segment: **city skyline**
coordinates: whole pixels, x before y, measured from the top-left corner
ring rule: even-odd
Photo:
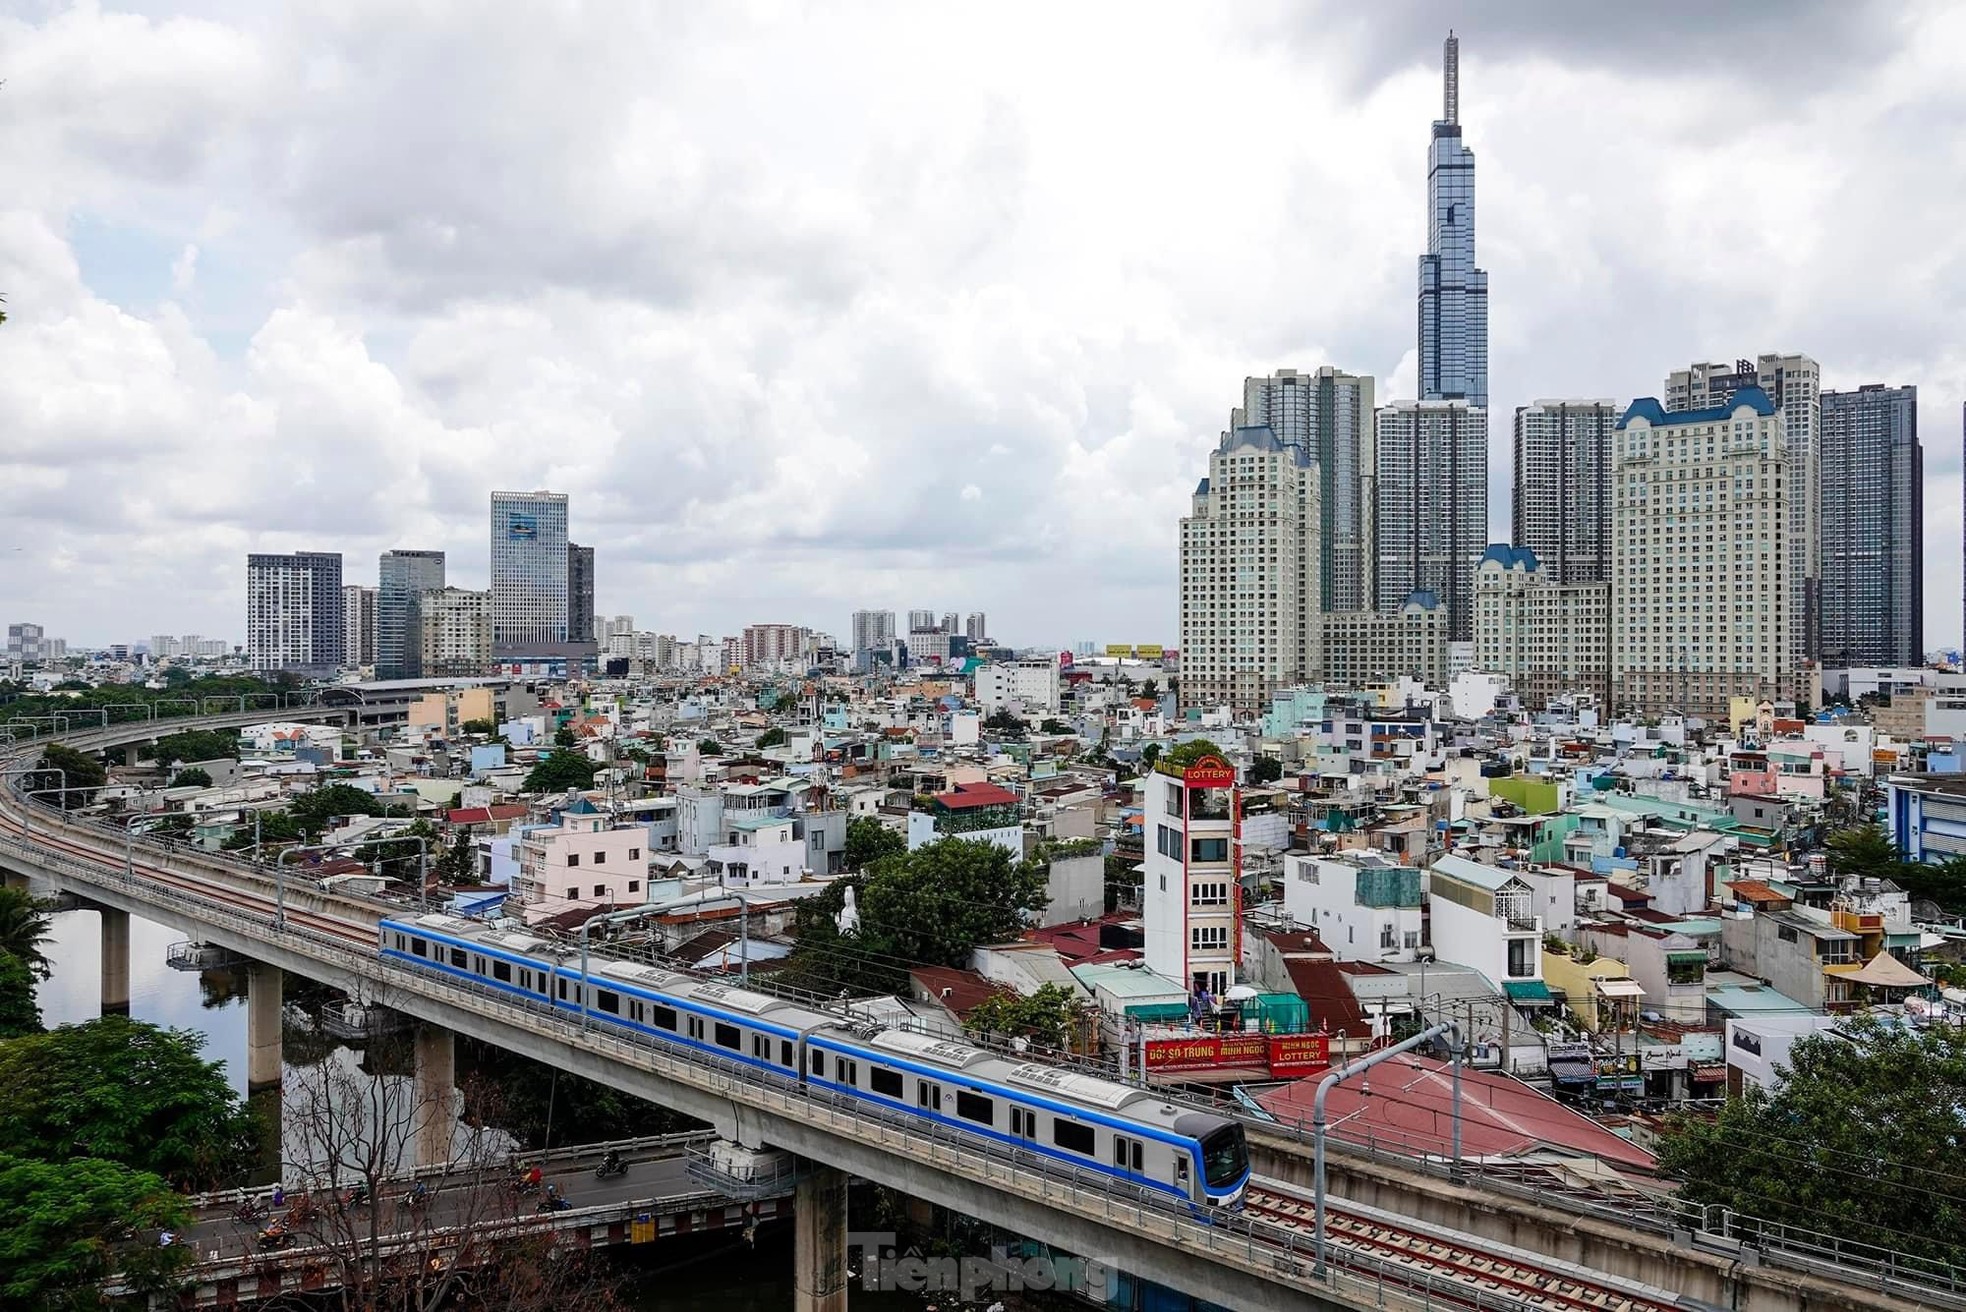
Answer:
[[[1481,160],[1481,258],[1496,290],[1490,343],[1489,538],[1508,541],[1510,416],[1537,398],[1651,396],[1668,370],[1745,348],[1810,354],[1827,390],[1916,385],[1925,451],[1924,642],[1959,642],[1961,338],[1934,287],[1954,182],[1932,135],[1890,128],[1942,116],[1961,97],[1936,52],[1957,48],[1962,18],[1939,7],[1798,6],[1773,25],[1729,12],[1670,70],[1659,17],[1589,14],[1563,25],[1460,6],[1389,6],[1368,33],[1320,14],[1167,14],[1126,34],[1131,59],[1064,79],[1010,29],[977,33],[969,66],[933,69],[936,96],[919,125],[897,128],[883,98],[917,88],[900,54],[836,16],[784,31],[720,15],[687,32],[570,29],[557,55],[503,36],[482,77],[557,86],[569,50],[587,52],[576,113],[609,125],[596,147],[674,152],[628,135],[631,105],[662,106],[700,169],[569,214],[558,199],[600,176],[593,155],[543,156],[518,124],[449,114],[438,130],[496,164],[483,188],[371,135],[424,88],[360,59],[344,92],[382,107],[368,114],[303,111],[281,84],[305,51],[342,39],[297,19],[216,5],[197,21],[60,14],[0,35],[14,67],[0,132],[38,181],[10,210],[0,415],[14,441],[7,509],[29,551],[3,553],[0,584],[16,612],[88,646],[190,630],[238,640],[245,555],[331,549],[358,563],[405,544],[447,552],[458,586],[484,588],[482,500],[495,486],[562,488],[582,506],[580,537],[602,555],[596,608],[679,633],[779,620],[834,631],[852,610],[960,595],[1013,644],[1171,640],[1178,620],[1169,539],[1241,379],[1329,366],[1374,378],[1380,402],[1417,396],[1412,260],[1427,238],[1414,136],[1441,114],[1440,38],[1451,25],[1462,39],[1459,115]],[[787,101],[841,91],[837,107],[779,142],[705,110],[682,59],[651,80],[616,67],[670,43],[779,69]],[[110,88],[87,114],[53,98],[89,48],[160,70],[155,84]],[[402,199],[327,189],[333,159],[371,153]],[[1149,87],[1229,77],[1236,104],[1157,106]],[[223,146],[292,151],[292,187],[273,189]],[[491,39],[499,19],[455,35],[429,18],[400,39],[430,49]],[[1193,203],[1219,177],[1261,178],[1264,204]],[[411,205],[475,236],[450,247],[399,222]],[[815,39],[855,49],[838,74],[795,57]],[[111,122],[212,147],[170,153],[108,131]],[[1778,186],[1742,193],[1737,168],[1744,140]],[[129,148],[156,156],[155,175],[126,178],[113,163]],[[910,14],[897,35],[933,44],[942,18]],[[1581,167],[1616,141],[1616,173]],[[539,205],[511,189],[537,164]],[[1728,61],[1721,51],[1750,40],[1761,59]],[[1710,132],[1721,99],[1735,133]],[[860,351],[891,375],[873,387]]]

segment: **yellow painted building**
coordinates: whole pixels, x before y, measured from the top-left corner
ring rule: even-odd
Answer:
[[[1543,978],[1548,987],[1565,995],[1568,1008],[1581,1024],[1595,1033],[1612,1019],[1614,1005],[1622,1004],[1628,1017],[1642,991],[1631,978],[1628,965],[1614,958],[1599,956],[1585,964],[1571,955],[1546,951],[1542,955]]]
[[[462,724],[475,720],[495,721],[495,700],[490,687],[468,687],[443,690],[426,694],[408,707],[406,725],[411,737],[428,731],[450,740],[462,735]]]

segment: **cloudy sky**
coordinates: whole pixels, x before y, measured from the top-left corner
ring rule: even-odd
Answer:
[[[1176,523],[1246,374],[1328,363],[1378,376],[1382,398],[1412,393],[1415,257],[1424,247],[1425,154],[1445,29],[1462,35],[1462,118],[1479,162],[1479,240],[1492,294],[1491,536],[1507,535],[1508,412],[1535,397],[1649,395],[1672,366],[1778,349],[1815,354],[1827,385],[1918,383],[1926,464],[1927,646],[1957,643],[1961,627],[1960,422],[1966,339],[1959,220],[1966,207],[1966,6],[1950,3],[1353,3],[1264,5],[457,4],[362,0],[319,6],[14,3],[0,16],[0,284],[11,320],[0,330],[0,614],[95,644],[186,630],[241,640],[247,551],[341,550],[350,581],[374,581],[376,554],[392,546],[446,549],[454,583],[484,585],[489,491],[543,486],[571,493],[574,537],[598,548],[598,609],[686,635],[781,619],[841,632],[855,607],[987,610],[995,636],[1022,643],[1173,640]]]

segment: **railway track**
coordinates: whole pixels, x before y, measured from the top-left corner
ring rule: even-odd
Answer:
[[[1458,1304],[1467,1308],[1492,1308],[1499,1302],[1552,1312],[1678,1312],[1683,1306],[1676,1300],[1628,1291],[1531,1261],[1526,1255],[1498,1252],[1455,1241],[1327,1202],[1326,1229],[1329,1261],[1337,1265],[1353,1265],[1347,1257],[1367,1258],[1382,1271],[1388,1284],[1399,1283],[1398,1272],[1412,1272],[1415,1285],[1425,1283],[1435,1304],[1454,1300],[1453,1292],[1442,1292],[1442,1282],[1466,1288],[1468,1296]],[[1252,1217],[1306,1236],[1314,1234],[1314,1203],[1310,1198],[1253,1187],[1246,1193],[1245,1208]]]

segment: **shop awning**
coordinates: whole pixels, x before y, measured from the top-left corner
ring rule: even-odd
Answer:
[[[1549,1064],[1549,1071],[1553,1080],[1560,1083],[1588,1083],[1595,1080],[1596,1072],[1592,1063],[1577,1061],[1554,1061]]]
[[[1638,982],[1627,978],[1602,978],[1595,981],[1597,989],[1603,996],[1610,998],[1637,998],[1644,996],[1644,986]]]
[[[1547,1004],[1554,1003],[1548,986],[1542,980],[1522,980],[1520,981],[1505,981],[1503,985],[1504,992],[1512,1002]]]

